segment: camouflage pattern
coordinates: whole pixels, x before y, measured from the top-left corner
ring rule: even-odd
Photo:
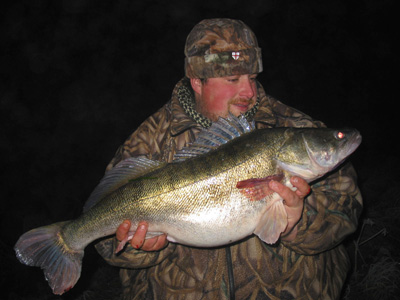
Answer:
[[[207,19],[202,21],[193,28],[187,38],[185,48],[185,73],[188,78],[206,78],[219,77],[244,74],[256,74],[262,72],[262,67],[261,50],[258,46],[257,40],[251,29],[240,20],[224,19]]]
[[[302,217],[298,225],[298,236],[291,242],[281,241],[274,245],[267,245],[254,236],[248,238],[231,246],[236,299],[338,299],[350,264],[344,247],[340,244],[345,237],[356,230],[358,219],[362,209],[362,199],[356,184],[356,175],[350,164],[346,164],[335,173],[312,185],[312,193],[306,198]],[[122,268],[120,272],[123,288],[123,299],[229,299],[229,284],[225,248],[207,249],[194,248],[172,243],[161,251],[147,252],[135,249],[128,245],[122,254],[114,255],[118,243],[115,238],[109,238],[97,244],[96,248],[108,263]],[[149,158],[171,162],[175,152],[194,140],[201,127],[187,115],[177,100],[177,92],[183,84],[182,80],[177,85],[170,101],[143,123],[127,140],[119,149],[106,169],[110,169],[123,159],[132,156],[144,155]],[[320,127],[324,126],[321,122],[315,121],[308,116],[266,95],[261,85],[257,85],[260,105],[254,119],[258,128],[285,127]]]

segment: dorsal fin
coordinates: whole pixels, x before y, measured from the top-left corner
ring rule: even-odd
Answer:
[[[177,152],[174,156],[174,162],[178,162],[207,153],[232,140],[240,136],[245,133],[252,131],[255,127],[254,122],[248,122],[246,118],[242,115],[236,117],[230,113],[228,118],[219,118],[217,122],[213,122],[211,127],[202,130],[198,135],[195,141],[186,147]]]
[[[165,165],[167,163],[158,161],[151,160],[145,157],[132,157],[124,160],[119,163],[112,169],[107,172],[100,182],[93,191],[84,205],[83,212],[85,212],[95,205],[102,199],[109,194],[130,181],[143,175],[149,172],[159,168]]]

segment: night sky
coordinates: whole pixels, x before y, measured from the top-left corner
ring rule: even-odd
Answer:
[[[363,219],[373,219],[375,226],[367,236],[387,228],[387,235],[373,240],[374,244],[388,245],[374,248],[375,252],[364,254],[376,257],[386,254],[399,262],[399,254],[392,253],[398,248],[399,227],[392,224],[400,211],[399,166],[397,120],[398,52],[393,48],[398,37],[396,26],[397,12],[393,0],[325,1],[264,0],[254,1],[214,1],[58,0],[16,0],[0,4],[1,36],[0,61],[0,114],[2,194],[0,253],[0,284],[8,299],[81,299],[86,290],[99,290],[103,287],[93,283],[116,278],[117,271],[107,266],[90,246],[84,259],[82,281],[66,296],[53,298],[40,270],[20,265],[12,249],[19,236],[29,229],[78,216],[86,199],[103,175],[105,168],[117,149],[135,128],[169,99],[174,86],[184,75],[184,45],[186,37],[194,25],[205,18],[224,17],[240,19],[252,28],[262,49],[264,70],[258,78],[268,94],[324,122],[330,127],[356,127],[363,136],[363,143],[351,159],[359,175],[359,182],[366,204]]]

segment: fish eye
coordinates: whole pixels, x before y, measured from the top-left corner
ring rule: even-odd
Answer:
[[[344,135],[346,134],[340,131],[339,131],[335,133],[335,138],[339,140],[344,139],[346,135]]]

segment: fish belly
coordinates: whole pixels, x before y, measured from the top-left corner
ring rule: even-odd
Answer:
[[[165,232],[169,241],[197,247],[216,247],[234,242],[244,238],[252,234],[267,206],[266,201],[262,200],[256,202],[250,201],[239,193],[238,193],[220,202],[224,204],[206,206],[201,209],[195,209],[188,213],[182,214],[171,219],[163,221],[165,222],[149,221],[149,232]]]

